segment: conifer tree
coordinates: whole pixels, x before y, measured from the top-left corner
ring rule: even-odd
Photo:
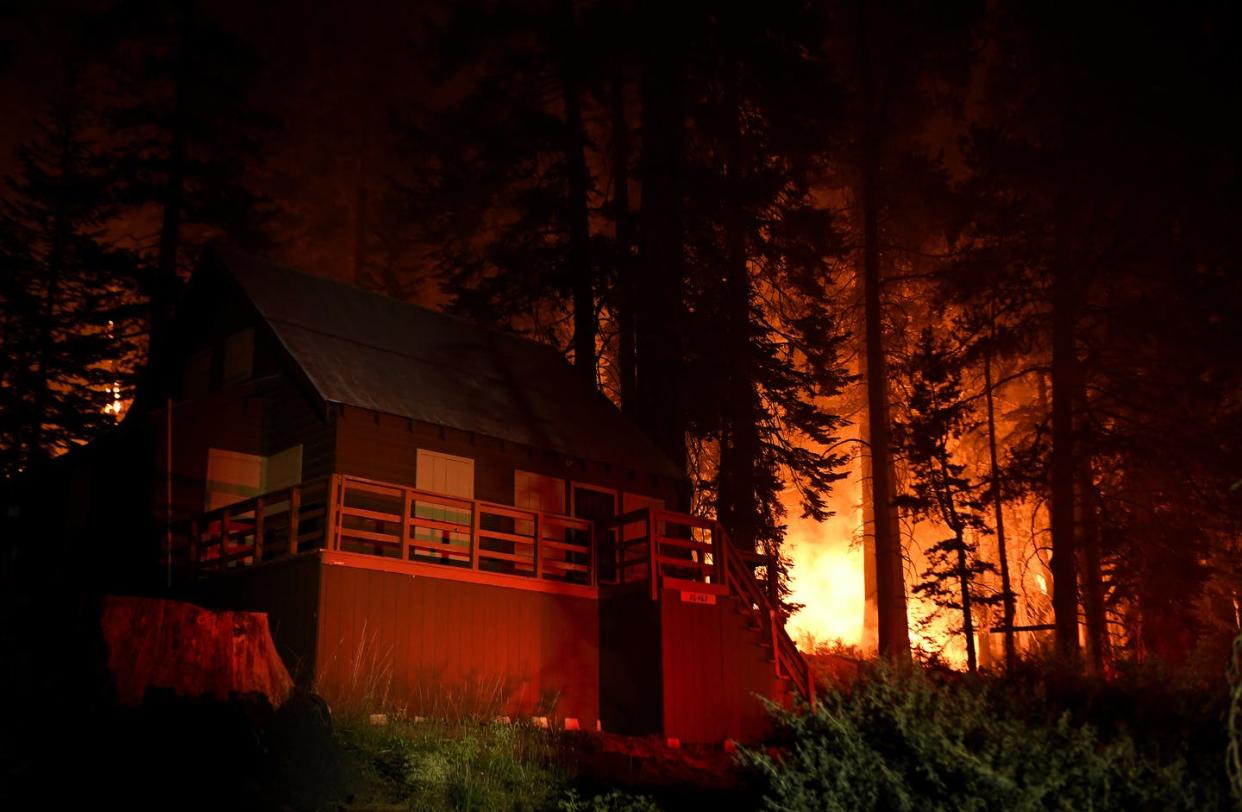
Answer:
[[[971,479],[965,464],[954,459],[955,447],[971,427],[969,404],[963,396],[960,359],[938,341],[931,329],[923,330],[914,351],[901,370],[909,385],[905,420],[894,421],[894,444],[907,462],[911,474],[910,491],[898,497],[898,504],[920,519],[929,519],[948,529],[950,535],[937,540],[925,549],[928,565],[912,592],[929,598],[939,609],[960,612],[960,626],[955,630],[963,636],[969,671],[977,670],[974,608],[997,601],[998,597],[983,591],[978,581],[986,573],[995,572],[993,565],[980,559],[973,535],[991,532],[985,520],[986,503],[982,484]]]
[[[87,137],[91,114],[83,102],[77,66],[69,67],[33,140],[18,150],[19,173],[6,179],[4,202],[0,210],[0,258],[4,263],[4,353],[9,360],[3,383],[5,474],[10,476],[90,439],[116,419],[118,403],[130,395],[137,331],[134,323],[142,304],[134,286],[132,256],[107,244],[103,226],[117,210],[110,191],[115,179],[97,144]]]
[[[105,40],[117,90],[109,116],[122,205],[131,213],[157,211],[159,227],[150,244],[142,247],[145,285],[150,302],[150,355],[159,356],[167,321],[185,275],[195,262],[197,249],[213,236],[225,236],[235,244],[256,248],[264,243],[261,225],[266,214],[263,199],[249,181],[262,150],[261,138],[275,123],[247,101],[259,63],[253,48],[218,22],[197,0],[126,0],[99,19],[100,36]]]

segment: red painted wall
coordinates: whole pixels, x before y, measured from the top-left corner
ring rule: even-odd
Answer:
[[[678,590],[665,589],[661,601],[664,727],[665,735],[689,742],[717,742],[727,739],[755,741],[768,731],[767,716],[755,693],[776,699],[783,694],[783,684],[775,678],[774,665],[767,660],[768,650],[761,646],[763,633],[747,629],[747,617],[738,611],[735,598],[717,595],[715,605],[684,602]]]
[[[599,623],[595,599],[332,565],[321,569],[317,670],[320,689],[331,704],[370,704],[405,709],[409,715],[495,714],[516,717],[547,716],[558,722],[567,717],[578,719],[582,729],[593,729],[599,716]]]

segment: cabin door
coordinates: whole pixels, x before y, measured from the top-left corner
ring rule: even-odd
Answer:
[[[617,507],[617,491],[576,483],[572,483],[572,498],[573,516],[588,519],[598,523],[612,518],[616,515]]]
[[[601,524],[617,515],[618,495],[616,491],[578,483],[571,483],[571,507],[573,516],[590,520],[595,524],[595,539],[598,576],[602,579],[610,578],[612,569],[606,564],[611,557],[612,545],[601,535],[599,529]]]

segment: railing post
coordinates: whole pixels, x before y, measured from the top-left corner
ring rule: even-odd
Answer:
[[[612,550],[614,562],[614,577],[619,585],[625,585],[625,567],[623,563],[626,560],[627,550],[625,543],[625,523],[619,523],[616,527],[617,534],[615,538]]]
[[[289,556],[296,556],[299,551],[300,513],[302,492],[300,486],[295,486],[290,490],[288,552]]]
[[[591,586],[597,586],[598,582],[597,527],[595,522],[591,521],[588,527],[588,572],[587,583]]]
[[[340,474],[332,474],[328,481],[328,489],[325,501],[325,534],[324,547],[328,550],[335,550],[339,549],[340,540],[336,525],[337,519],[337,507],[338,497],[343,503],[343,487]]]
[[[253,563],[257,564],[261,563],[264,552],[264,530],[265,512],[264,497],[260,496],[256,498],[254,511],[255,523],[253,543]]]
[[[409,548],[410,542],[411,509],[413,502],[411,489],[402,487],[402,502],[401,525],[400,535],[401,539],[401,560],[410,560],[410,552]]]
[[[659,590],[658,545],[654,531],[653,510],[649,506],[646,510],[646,534],[649,550],[649,572],[651,599],[654,601],[659,599]]]
[[[471,512],[470,559],[471,570],[479,570],[479,548],[481,524],[481,516],[478,500],[472,500],[471,505]]]
[[[226,568],[227,564],[225,560],[228,550],[228,542],[231,531],[230,520],[231,506],[225,506],[222,512],[221,521],[221,534],[219,542],[219,568],[222,570]]]
[[[533,532],[533,543],[534,570],[536,580],[542,580],[543,572],[543,557],[541,553],[543,526],[543,515],[542,511],[536,511],[535,514]]]
[[[190,520],[189,529],[189,543],[188,548],[189,568],[189,579],[192,583],[197,578],[197,567],[199,555],[199,546],[201,541],[200,526],[198,516],[192,516]]]

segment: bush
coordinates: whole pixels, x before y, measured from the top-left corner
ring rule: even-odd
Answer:
[[[1179,694],[1173,687],[1138,684],[1117,687],[1091,680],[1060,682],[1030,676],[1002,679],[911,671],[903,674],[879,665],[865,672],[847,691],[827,693],[814,714],[774,711],[782,734],[781,747],[768,751],[743,750],[740,758],[766,780],[765,806],[770,809],[885,810],[1071,809],[1076,810],[1193,809],[1220,808],[1229,798],[1223,770],[1224,746],[1218,703],[1189,688]],[[1146,715],[1132,712],[1150,702],[1163,706]],[[1170,707],[1182,714],[1171,718]]]

